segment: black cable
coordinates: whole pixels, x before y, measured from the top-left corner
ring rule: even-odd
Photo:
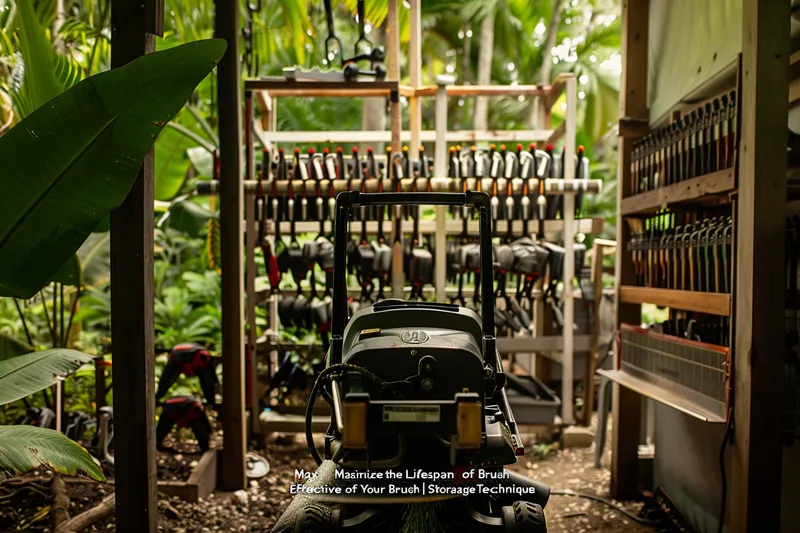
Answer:
[[[727,493],[727,484],[725,462],[725,453],[732,429],[733,429],[733,407],[731,406],[728,411],[728,422],[720,450],[719,461],[720,471],[722,483],[721,494],[720,512],[719,517],[717,532],[722,533],[724,528]]]
[[[342,371],[357,371],[369,379],[381,385],[386,383],[382,378],[362,367],[347,363],[332,365],[324,369],[319,375],[312,388],[309,398],[306,412],[305,425],[306,440],[309,450],[317,465],[321,465],[323,460],[316,448],[313,438],[312,424],[314,405],[317,396],[323,383],[330,379],[331,374]],[[331,408],[333,412],[332,404]]]
[[[648,526],[656,526],[656,521],[639,517],[617,505],[605,498],[593,494],[576,492],[568,489],[564,489],[562,490],[551,490],[550,495],[579,497],[595,501],[603,504],[611,508],[624,515],[630,519],[640,524]]]

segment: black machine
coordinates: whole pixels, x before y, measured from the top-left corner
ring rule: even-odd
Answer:
[[[273,532],[371,531],[375,530],[398,531],[412,506],[427,505],[428,518],[443,531],[545,533],[546,527],[542,508],[549,498],[549,488],[504,468],[525,452],[506,394],[506,378],[496,344],[490,196],[485,193],[364,193],[353,191],[339,194],[336,200],[332,339],[325,369],[319,374],[308,403],[305,429],[310,450],[320,467],[306,486],[318,489],[299,494],[276,524]],[[431,205],[468,206],[480,212],[481,313],[453,304],[387,299],[361,308],[350,317],[347,301],[346,269],[348,221],[357,207],[379,205]],[[323,458],[310,433],[314,402],[320,395],[332,406],[331,422],[325,434]],[[331,495],[336,487],[347,487],[347,479],[369,477],[370,491],[352,497]],[[427,487],[422,495],[410,480],[415,472],[444,479],[439,487]],[[481,478],[498,479],[496,492],[469,491],[480,472]]]
[[[210,436],[212,429],[202,402],[191,396],[175,396],[170,398],[165,402],[156,427],[156,445],[158,449],[162,449],[163,442],[174,426],[191,428],[202,452],[208,451],[210,446]]]
[[[218,380],[211,355],[202,345],[195,343],[183,343],[173,347],[158,383],[156,393],[156,401],[161,401],[181,373],[188,377],[196,376],[199,381],[207,407],[216,407],[215,398],[215,391]],[[173,396],[165,401],[156,429],[156,444],[160,450],[164,440],[174,426],[191,428],[203,453],[209,449],[212,428],[205,411],[205,407],[202,402],[192,396]]]
[[[161,399],[175,382],[181,373],[188,377],[197,376],[206,401],[212,408],[215,404],[215,388],[218,382],[218,378],[215,372],[212,356],[202,345],[195,343],[183,343],[173,347],[169,353],[169,357],[158,383],[156,394],[156,402]]]

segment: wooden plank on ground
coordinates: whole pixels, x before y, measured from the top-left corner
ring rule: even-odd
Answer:
[[[734,414],[732,469],[728,507],[731,532],[780,531],[781,473],[782,454],[781,437],[781,412],[784,374],[783,352],[784,348],[784,277],[787,158],[786,153],[786,123],[788,111],[789,29],[789,3],[743,0],[742,54],[739,162],[739,193],[737,202],[736,271],[735,289]]]
[[[115,478],[118,483],[116,494],[116,528],[120,533],[153,533],[157,532],[155,422],[153,294],[154,214],[154,153],[152,149],[144,160],[143,166],[127,198],[111,215],[111,318],[114,360],[113,371],[116,444]],[[155,49],[154,35],[146,33],[148,25],[146,3],[122,0],[112,0],[111,8],[112,46],[111,67],[118,68]]]
[[[215,449],[204,452],[186,483],[196,486],[196,492],[197,498],[206,499],[214,490],[216,486],[217,476],[218,453]]]

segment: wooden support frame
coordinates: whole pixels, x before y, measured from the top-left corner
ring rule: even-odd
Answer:
[[[729,507],[730,532],[780,531],[781,473],[782,456],[781,427],[782,388],[775,385],[783,382],[784,318],[784,290],[785,223],[787,186],[786,127],[788,111],[789,29],[790,12],[788,3],[742,0],[742,60],[740,108],[739,191],[737,206],[735,297],[734,408],[732,470]]]
[[[649,0],[623,0],[622,11],[622,53],[623,61],[620,92],[620,117],[648,120],[647,97]],[[638,393],[615,382],[613,386],[612,410],[614,423],[612,440],[611,495],[616,499],[628,499],[636,497],[638,492],[638,451],[642,397]],[[623,303],[620,294],[620,286],[635,284],[635,276],[632,263],[624,258],[625,246],[620,244],[617,248],[616,267],[617,291],[617,324],[625,322],[637,324],[641,318],[640,305]],[[622,213],[622,199],[630,195],[630,167],[632,152],[632,138],[620,137],[618,151],[618,189],[617,212]],[[619,216],[617,222],[617,238],[621,244],[630,240],[630,231],[623,217]]]
[[[220,229],[224,261],[221,278],[222,300],[222,360],[223,402],[221,415],[223,428],[223,450],[220,478],[222,488],[230,491],[246,488],[245,388],[244,329],[244,308],[242,294],[244,283],[243,260],[243,233],[241,228],[243,215],[242,160],[241,156],[242,138],[242,108],[239,43],[239,4],[233,0],[216,0],[215,35],[228,41],[228,47],[218,67],[219,136],[220,140]]]
[[[157,532],[158,512],[156,502],[154,334],[153,310],[154,306],[153,262],[154,244],[154,150],[145,156],[142,168],[127,198],[111,215],[111,305],[113,349],[115,360],[112,368],[115,388],[114,407],[117,420],[121,421],[116,428],[116,452],[115,475],[117,484],[115,513],[117,530],[123,533],[153,533]],[[147,31],[158,26],[154,24],[152,6],[144,2],[131,2],[124,0],[112,0],[111,9],[112,43],[112,68],[118,68],[147,53],[155,51],[155,36]]]
[[[603,260],[607,252],[616,253],[617,242],[605,239],[594,239],[592,250],[590,279],[594,288],[594,318],[592,322],[590,335],[591,339],[589,359],[584,378],[585,388],[583,414],[580,422],[585,426],[589,426],[594,408],[594,396],[595,392],[594,377],[599,356],[600,309],[603,304]]]

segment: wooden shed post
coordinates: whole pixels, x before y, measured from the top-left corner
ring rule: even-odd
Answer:
[[[155,533],[157,529],[155,424],[153,286],[154,222],[154,153],[152,149],[145,158],[138,177],[125,201],[111,213],[111,316],[114,362],[112,369],[115,389],[113,405],[117,422],[115,430],[116,529],[123,533]],[[163,26],[163,3],[158,0],[139,1],[111,0],[112,46],[111,67],[118,68],[155,49],[155,35]]]
[[[232,0],[215,0],[216,13],[215,36],[227,40],[228,47],[218,66],[219,137],[220,141],[220,226],[222,265],[221,285],[222,295],[222,405],[223,447],[220,483],[223,489],[231,491],[246,488],[245,383],[244,338],[244,308],[242,294],[244,288],[243,241],[242,223],[243,217],[242,150],[242,108],[239,43],[239,3]]]
[[[647,90],[649,0],[624,0],[622,7],[622,54],[623,60],[620,93],[620,117],[648,119]],[[640,415],[642,399],[639,394],[614,382],[612,407],[613,419],[611,482],[611,495],[617,499],[632,499],[638,495],[638,448],[640,436]],[[639,325],[641,318],[640,306],[620,303],[619,286],[636,284],[632,262],[624,260],[625,246],[618,246],[616,261],[617,296],[617,323],[627,322]],[[633,193],[630,189],[630,168],[633,138],[620,137],[618,148],[618,196],[617,211],[621,212],[621,199]],[[620,243],[628,242],[630,231],[623,217],[617,217],[617,238]]]
[[[781,435],[781,413],[784,373],[784,276],[786,196],[787,192],[787,154],[788,76],[790,43],[789,30],[789,3],[743,0],[743,14],[739,170],[736,252],[734,384],[734,438],[730,500],[728,505],[731,532],[780,531],[781,473],[782,454]]]

